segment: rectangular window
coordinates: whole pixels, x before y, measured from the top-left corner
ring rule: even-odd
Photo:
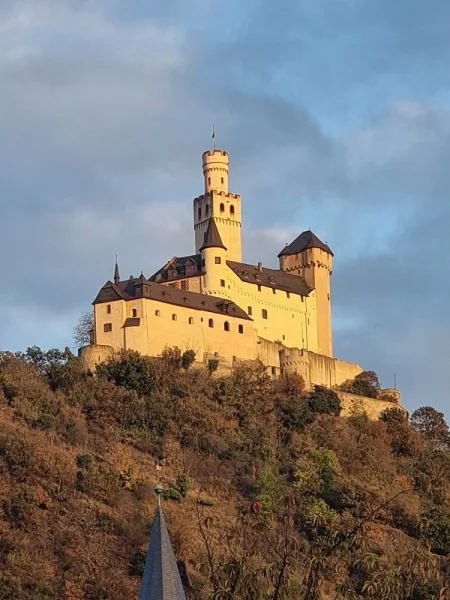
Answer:
[[[258,285],[257,288],[258,288],[258,292],[261,292],[261,285]]]
[[[221,257],[215,257],[215,264],[221,264]]]
[[[251,317],[252,313],[252,308],[250,305],[248,308],[248,315],[250,315]]]
[[[112,324],[110,323],[105,323],[104,326],[104,330],[105,334],[107,332],[111,332],[112,330]]]
[[[221,287],[225,287],[225,280],[221,279],[220,282]]]
[[[107,311],[106,309],[107,314],[111,314],[111,306],[109,303],[107,306]]]
[[[262,309],[262,317],[263,319],[267,319],[268,318],[268,314],[266,309]]]
[[[185,290],[184,291],[188,290],[187,280],[186,282],[186,280],[182,280],[181,283],[181,290]]]
[[[273,292],[273,294],[276,294],[276,290],[274,287]]]
[[[286,293],[288,300],[290,297],[290,293],[288,292],[286,292]]]

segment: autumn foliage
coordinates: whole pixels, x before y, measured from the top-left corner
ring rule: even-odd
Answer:
[[[137,598],[155,500],[152,489],[156,481],[155,463],[162,464],[163,504],[188,597],[193,600],[437,600],[450,597],[450,438],[444,416],[430,407],[421,407],[408,418],[396,407],[374,422],[362,415],[341,419],[339,398],[334,391],[319,387],[305,394],[302,378],[291,376],[272,381],[261,368],[241,367],[228,377],[215,376],[214,370],[196,368],[192,356],[169,348],[156,360],[131,352],[100,366],[95,374],[87,372],[71,353],[30,348],[23,354],[0,353],[0,600],[112,600]],[[354,386],[375,391],[379,382],[371,372]]]

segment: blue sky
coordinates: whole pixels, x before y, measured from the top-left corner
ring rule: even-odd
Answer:
[[[215,122],[218,145],[228,150],[231,158],[230,188],[243,196],[243,229],[245,260],[276,267],[278,250],[309,226],[335,251],[335,268],[332,281],[335,355],[378,372],[385,386],[392,385],[395,371],[408,410],[429,403],[447,412],[450,353],[450,316],[446,302],[450,287],[450,178],[449,39],[450,4],[440,1],[332,0],[302,2],[174,0],[157,7],[139,0],[0,0],[0,250],[2,273],[0,292],[0,348],[17,349],[35,344],[45,347],[69,345],[74,324],[112,273],[115,253],[119,253],[122,276],[153,272],[171,256],[193,251],[192,199],[202,191],[201,154],[210,143],[211,124]]]

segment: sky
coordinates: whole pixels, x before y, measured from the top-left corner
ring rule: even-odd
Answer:
[[[230,191],[242,194],[244,260],[277,268],[277,252],[309,226],[335,253],[332,291],[335,356],[377,372],[386,388],[394,385],[394,372],[407,410],[429,404],[450,415],[448,404],[450,369],[450,167],[450,35],[450,3],[439,0],[321,0],[245,0],[198,0],[152,3],[141,0],[0,0],[0,349],[19,350],[35,344],[43,348],[72,346],[72,331],[81,313],[86,312],[101,286],[112,277],[116,252],[123,278],[143,272],[149,276],[173,256],[193,253],[192,200],[203,191],[201,153],[211,145],[211,126],[215,124],[217,146],[230,152]]]

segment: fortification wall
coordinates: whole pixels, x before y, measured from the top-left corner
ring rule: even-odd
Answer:
[[[78,349],[78,357],[85,368],[93,372],[96,366],[97,365],[110,359],[115,355],[115,351],[112,346],[104,345],[87,345]]]
[[[348,417],[366,413],[369,419],[374,420],[378,420],[383,411],[395,408],[406,412],[404,408],[398,403],[385,400],[381,398],[374,399],[352,394],[346,392],[336,391],[341,401],[341,417]],[[398,390],[395,390],[399,396]]]
[[[322,385],[330,388],[339,385],[348,379],[352,379],[357,375],[362,372],[362,368],[356,364],[317,354],[303,349],[291,348],[283,348],[280,352],[280,367],[282,372],[289,373],[296,373],[304,378],[306,390],[310,389],[315,385]]]

